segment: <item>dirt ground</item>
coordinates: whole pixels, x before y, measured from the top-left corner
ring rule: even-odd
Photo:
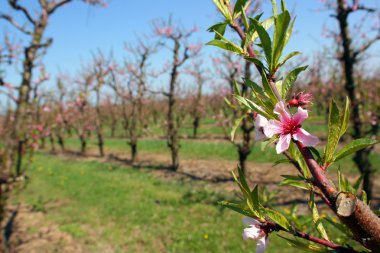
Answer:
[[[9,230],[9,244],[11,249],[10,253],[48,253],[52,252],[83,253],[92,252],[87,245],[77,241],[70,235],[60,230],[58,225],[53,222],[47,220],[44,213],[33,210],[30,206],[20,205],[18,206],[9,206],[7,209]],[[232,192],[237,190],[236,184],[232,181],[231,172],[236,166],[236,162],[232,161],[208,160],[188,160],[181,161],[181,166],[177,172],[170,171],[163,166],[170,163],[169,159],[163,155],[140,153],[139,160],[135,165],[135,169],[141,169],[148,173],[163,180],[180,180],[187,181],[196,180],[203,181],[217,190]],[[256,164],[248,162],[248,179],[251,184],[265,185],[269,191],[278,191],[278,196],[276,203],[280,205],[290,205],[293,203],[297,203],[301,204],[301,210],[307,210],[306,193],[301,190],[295,190],[291,187],[280,187],[277,185],[282,179],[281,175],[291,174],[295,174],[295,170],[291,165],[282,164],[274,167],[270,164]],[[86,157],[82,157],[73,153],[69,154],[58,154],[62,159],[95,160],[123,165],[130,165],[126,156],[122,154],[112,154],[104,158],[100,158],[91,153]],[[103,253],[113,252],[111,245],[96,245]],[[375,196],[374,203],[378,206],[380,202],[380,196],[379,191],[375,191]],[[89,245],[96,243],[96,235],[94,234]],[[379,189],[380,181],[375,179],[375,189]],[[349,179],[355,180],[354,175],[347,175]],[[337,175],[331,175],[334,181]]]

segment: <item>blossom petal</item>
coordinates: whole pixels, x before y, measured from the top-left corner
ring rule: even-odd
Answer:
[[[274,109],[274,113],[278,114],[281,122],[288,122],[291,118],[291,116],[286,107],[284,102],[282,101],[281,101],[276,104]]]
[[[279,154],[287,150],[289,147],[291,139],[291,134],[286,134],[288,135],[281,135],[278,142],[276,146],[276,150],[277,154]]]
[[[280,122],[276,120],[269,120],[267,124],[264,126],[263,130],[265,135],[269,138],[276,134],[280,134],[282,131],[282,127],[281,122]]]
[[[267,138],[263,131],[263,128],[255,128],[255,141],[260,141]]]
[[[262,232],[261,229],[254,226],[250,226],[252,227],[246,228],[243,230],[243,239],[245,240],[249,239],[253,239],[255,240],[260,238],[260,233]]]
[[[268,122],[268,120],[263,116],[259,114],[258,113],[255,119],[255,127],[260,128],[260,127],[263,128]]]
[[[247,226],[251,226],[260,225],[261,223],[257,220],[253,218],[249,217],[244,217],[242,221],[243,221],[243,224]]]
[[[263,253],[265,250],[267,246],[268,238],[269,237],[265,236],[263,237],[259,239],[258,238],[256,249],[256,253]]]
[[[294,123],[298,125],[301,125],[304,120],[308,117],[308,111],[304,109],[303,109],[300,107],[298,107],[298,110],[296,114],[294,114],[293,119]]]
[[[258,141],[262,140],[267,138],[264,133],[263,130],[264,126],[268,123],[268,120],[264,117],[258,114],[255,119],[255,140]]]
[[[302,143],[306,146],[314,146],[319,143],[319,141],[318,137],[312,135],[302,128],[301,128],[297,130],[297,131],[293,136],[294,139],[299,141]]]

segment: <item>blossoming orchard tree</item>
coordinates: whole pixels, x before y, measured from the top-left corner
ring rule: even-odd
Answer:
[[[147,124],[147,116],[144,112],[144,100],[146,95],[148,74],[148,66],[152,56],[157,52],[158,44],[152,42],[152,44],[145,42],[143,38],[140,38],[136,46],[126,45],[127,51],[131,54],[133,58],[126,68],[131,76],[129,84],[129,101],[131,105],[131,109],[129,117],[129,129],[128,133],[129,139],[129,144],[131,148],[131,162],[134,163],[137,157],[137,151],[138,139]]]
[[[365,100],[367,97],[362,94],[358,76],[359,68],[359,64],[363,62],[365,52],[377,42],[380,41],[380,36],[379,11],[369,5],[368,1],[352,0],[353,1],[341,0],[325,0],[321,2],[335,14],[330,15],[335,18],[339,26],[338,33],[332,30],[326,31],[334,40],[338,47],[336,55],[342,66],[342,72],[345,80],[344,87],[349,98],[352,104],[352,115],[351,119],[353,127],[351,135],[354,139],[363,137],[376,138],[379,131],[380,119],[380,112],[376,108],[371,108],[370,104],[375,104],[375,100]],[[369,158],[374,147],[366,147],[368,148],[358,150],[354,155],[353,159],[363,177],[363,187],[367,194],[369,199],[372,199],[373,177],[373,166]],[[352,25],[349,18],[354,15],[360,15],[360,21]],[[364,116],[364,106],[371,115],[367,121]]]
[[[247,227],[244,231],[243,238],[258,240],[256,252],[263,252],[267,246],[269,235],[282,231],[281,237],[294,247],[310,252],[361,252],[365,251],[380,252],[380,219],[368,206],[365,191],[359,191],[360,180],[352,186],[339,171],[339,182],[333,183],[326,172],[332,164],[358,150],[376,144],[375,140],[363,138],[354,140],[336,152],[340,138],[345,134],[348,127],[350,108],[349,98],[341,109],[333,99],[330,105],[328,124],[328,137],[323,153],[314,148],[319,139],[303,129],[301,124],[309,117],[309,111],[305,109],[310,103],[307,91],[292,98],[289,92],[299,74],[306,70],[306,66],[298,67],[281,77],[279,72],[289,59],[299,54],[297,51],[283,56],[283,51],[291,36],[294,22],[282,0],[279,11],[276,1],[272,0],[273,16],[261,21],[262,15],[251,17],[246,15],[247,0],[239,0],[234,3],[228,0],[214,0],[215,4],[225,20],[209,28],[215,33],[215,39],[208,44],[230,51],[253,63],[261,76],[261,84],[245,80],[246,84],[251,90],[250,97],[233,94],[242,111],[253,112],[256,128],[262,132],[255,138],[266,142],[270,145],[275,143],[277,153],[285,156],[286,161],[294,165],[296,174],[284,176],[282,185],[297,187],[308,191],[311,220],[314,226],[308,231],[304,231],[296,215],[292,214],[286,215],[273,207],[257,185],[251,190],[240,167],[237,175],[233,175],[241,191],[241,201],[236,203],[222,202],[221,204],[247,217],[242,220]],[[323,219],[315,198],[320,198],[323,202],[338,219],[332,219],[327,212],[328,218]],[[225,32],[228,27],[239,36],[241,43],[237,44],[225,37]],[[324,226],[326,221],[343,233],[339,234]],[[245,117],[252,117],[250,113]]]
[[[155,32],[158,37],[162,39],[162,43],[172,52],[172,62],[170,63],[170,67],[169,90],[162,92],[162,95],[167,98],[168,103],[167,120],[167,144],[171,151],[171,158],[172,162],[171,167],[173,170],[177,170],[179,166],[179,147],[180,149],[178,134],[178,125],[176,122],[176,114],[175,110],[176,106],[176,99],[179,82],[178,78],[180,69],[190,58],[195,56],[199,53],[200,47],[196,47],[188,43],[188,39],[197,31],[196,27],[188,30],[172,24],[170,19],[166,22],[162,20],[155,23]],[[172,43],[172,48],[167,44]]]
[[[209,74],[207,69],[204,69],[203,63],[201,59],[197,57],[197,58],[193,60],[191,66],[186,71],[194,80],[196,88],[194,93],[190,94],[188,102],[190,107],[189,111],[192,118],[193,132],[193,138],[197,138],[197,135],[201,120],[202,116],[206,114],[204,101],[203,94],[203,88],[209,79],[210,79]]]

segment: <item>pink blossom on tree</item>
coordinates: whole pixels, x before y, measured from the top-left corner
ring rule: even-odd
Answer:
[[[256,253],[263,253],[265,250],[267,246],[268,239],[267,235],[264,230],[262,230],[260,226],[261,222],[255,219],[248,217],[243,218],[243,224],[250,227],[244,229],[243,234],[243,239],[245,240],[250,239],[257,240]]]
[[[280,136],[279,140],[276,146],[276,152],[279,154],[285,151],[289,148],[290,142],[292,138],[297,141],[301,142],[305,146],[315,146],[319,141],[317,137],[312,135],[302,128],[301,127],[302,122],[308,117],[308,111],[299,107],[297,113],[293,115],[290,114],[286,107],[284,102],[280,101],[282,102],[277,103],[274,110],[275,114],[279,115],[279,120],[269,120],[267,124],[265,124],[264,128],[264,134],[269,138],[273,137],[274,135],[279,134]]]

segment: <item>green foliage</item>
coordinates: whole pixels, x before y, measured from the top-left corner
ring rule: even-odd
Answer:
[[[323,159],[324,166],[327,167],[333,162],[337,161],[358,151],[359,150],[363,149],[376,144],[378,141],[369,138],[365,138],[354,140],[348,144],[338,152],[335,151],[340,139],[344,134],[347,131],[350,112],[350,103],[347,97],[344,108],[344,111],[342,112],[334,100],[331,101],[330,107],[328,129],[328,137]]]
[[[328,129],[328,135],[326,147],[325,149],[323,161],[325,166],[327,166],[334,160],[334,156],[335,150],[338,144],[341,137],[347,129],[347,124],[349,116],[349,111],[348,109],[349,105],[349,101],[347,97],[346,101],[345,110],[343,115],[341,115],[341,112],[338,106],[334,100],[331,101],[330,106],[329,114]]]
[[[225,23],[219,23],[212,26],[207,30],[210,32],[215,32],[215,38],[213,39],[217,40],[220,40],[222,38],[221,35],[223,36],[225,32],[227,25],[227,23],[223,22]]]
[[[348,144],[339,151],[334,155],[333,161],[337,161],[356,152],[357,151],[368,147],[374,145],[378,143],[378,141],[372,139],[366,138],[360,138],[362,139],[358,139],[354,140]]]
[[[280,185],[288,185],[292,186],[305,190],[310,190],[311,188],[311,187],[310,183],[307,183],[305,178],[300,176],[287,175],[283,175],[281,176],[285,178],[283,179],[285,180],[281,181]]]
[[[312,219],[315,226],[321,237],[326,240],[329,241],[329,238],[326,231],[324,227],[318,211],[317,207],[315,203],[314,194],[313,190],[311,190],[310,193],[309,202],[309,206],[312,212]]]
[[[308,66],[302,66],[304,67],[299,67],[292,70],[286,77],[283,82],[282,87],[282,92],[281,92],[283,99],[286,99],[286,96],[291,89],[297,79],[298,76],[302,71],[306,70]]]
[[[213,0],[214,3],[218,9],[225,18],[227,23],[231,23],[233,19],[229,9],[230,1],[231,0]]]
[[[224,38],[223,36],[216,32],[217,35],[221,37],[221,40],[217,40],[217,39],[211,41],[206,44],[208,45],[212,45],[238,54],[243,54],[244,52],[242,48],[230,41]]]
[[[338,170],[338,183],[339,191],[344,192],[350,192],[355,195],[359,192],[358,191],[363,179],[363,175],[358,178],[354,184],[355,185],[351,185],[347,178],[342,174],[340,170]]]
[[[265,215],[268,217],[283,228],[288,231],[292,229],[287,219],[284,215],[277,211],[272,209],[266,208],[264,210]]]

